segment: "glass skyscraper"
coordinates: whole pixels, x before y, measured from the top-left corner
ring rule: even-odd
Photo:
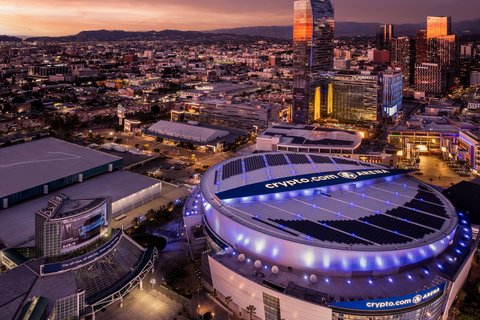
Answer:
[[[321,118],[320,101],[321,90],[318,89],[322,73],[333,70],[334,28],[334,11],[330,0],[294,0],[294,75],[292,113],[293,121],[300,124],[311,123]]]

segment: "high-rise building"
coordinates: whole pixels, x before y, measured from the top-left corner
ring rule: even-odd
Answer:
[[[456,83],[458,83],[458,76],[460,67],[459,56],[459,42],[457,36],[451,34],[452,24],[451,17],[441,17],[429,16],[427,19],[427,29],[425,35],[422,30],[417,33],[417,43],[416,47],[417,63],[415,70],[415,81],[416,90],[434,94],[444,93]],[[441,89],[437,88],[439,84],[443,87]],[[417,75],[423,79],[416,79]],[[437,76],[440,71],[440,78]],[[422,90],[420,88],[427,89]]]
[[[293,101],[292,114],[294,122],[300,124],[311,123],[321,118],[319,102],[318,91],[319,80],[322,73],[333,69],[334,31],[334,11],[330,0],[294,0],[294,66]]]
[[[416,64],[415,69],[415,90],[431,94],[441,94],[445,92],[446,84],[445,85],[446,78],[442,75],[444,75],[442,68],[439,64],[433,63],[422,63],[420,64]]]
[[[426,63],[428,62],[427,55],[427,48],[428,50],[427,41],[427,31],[425,30],[418,30],[416,34],[415,46],[416,46],[415,50],[416,54],[416,63],[420,64],[422,63]]]
[[[316,97],[318,97],[315,104],[318,104],[322,117],[326,117],[337,120],[341,122],[365,122],[369,123],[382,121],[382,110],[383,88],[380,74],[374,74],[367,72],[360,73],[350,72],[339,72],[324,75],[321,80],[321,85],[317,88]]]
[[[380,78],[382,82],[383,94],[382,105],[383,117],[391,117],[395,114],[402,109],[403,93],[403,73],[394,71],[389,71],[383,73]]]
[[[401,69],[403,76],[403,84],[407,86],[413,84],[414,73],[415,59],[415,48],[414,39],[407,37],[400,37],[392,39],[391,57],[392,65],[397,68]]]
[[[450,35],[452,30],[452,22],[451,17],[440,16],[428,16],[427,19],[427,40],[444,36]]]
[[[394,36],[393,33],[394,33],[394,29],[393,25],[388,24],[386,25],[381,25],[377,28],[376,39],[376,48],[379,50],[389,50],[390,48],[391,42]]]

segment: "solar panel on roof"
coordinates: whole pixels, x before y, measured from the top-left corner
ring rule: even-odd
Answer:
[[[313,162],[319,164],[333,164],[333,162],[329,157],[325,156],[313,155],[309,155]]]
[[[269,154],[265,155],[266,159],[269,166],[276,166],[287,165],[288,163],[283,154]]]
[[[264,168],[266,167],[266,165],[263,156],[253,156],[244,159],[245,164],[246,172],[249,172]]]
[[[299,137],[295,137],[293,138],[291,143],[294,144],[305,144],[303,143],[307,140],[304,138]]]
[[[353,235],[355,235],[378,244],[400,244],[407,243],[411,241],[411,239],[396,233],[381,229],[357,220],[334,220],[330,221],[318,221],[321,223],[326,225]]]
[[[353,165],[357,165],[357,166],[359,165],[358,162],[352,160],[341,158],[335,158],[335,163],[338,164]]]
[[[373,215],[374,216],[365,217],[358,219],[360,220],[379,227],[390,230],[394,232],[398,232],[401,234],[417,239],[422,239],[424,236],[434,232],[433,230],[414,224],[401,220],[383,214]]]
[[[302,154],[287,154],[288,159],[289,159],[292,164],[306,164],[310,163],[310,162],[306,155]]]
[[[432,204],[427,202],[421,201],[417,199],[414,199],[405,204],[405,206],[411,208],[432,214],[438,216],[444,217],[448,217],[448,216],[444,207],[439,205]]]
[[[242,162],[241,158],[236,160],[232,161],[224,165],[222,169],[222,180],[224,180],[237,175],[242,174]]]
[[[390,210],[384,213],[402,219],[406,221],[410,221],[439,230],[441,229],[445,221],[443,219],[434,217],[429,215],[414,211],[410,209],[402,207],[400,207]]]
[[[291,229],[295,230],[299,232],[322,241],[326,241],[336,243],[342,243],[351,245],[356,244],[362,244],[369,245],[370,243],[361,239],[355,237],[327,227],[321,225],[312,221],[306,220],[293,220],[273,219],[269,219],[269,220],[277,223],[281,226],[287,227]]]

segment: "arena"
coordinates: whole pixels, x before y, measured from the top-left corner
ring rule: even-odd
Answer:
[[[228,296],[233,297],[229,307],[234,313],[247,316],[247,306],[255,306],[257,319],[384,319],[446,319],[449,310],[468,274],[477,241],[473,239],[468,217],[455,209],[441,193],[414,178],[408,171],[391,169],[354,160],[325,155],[296,153],[268,153],[242,157],[219,163],[206,172],[199,186],[187,201],[184,214],[192,255],[202,255],[202,282],[208,290],[216,290],[220,301]]]

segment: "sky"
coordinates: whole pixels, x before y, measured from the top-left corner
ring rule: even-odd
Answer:
[[[101,29],[138,31],[172,29],[185,30],[209,30],[221,28],[268,25],[288,25],[292,23],[293,15],[293,0],[0,0],[0,34],[15,35],[49,35],[54,36],[75,34],[83,30],[96,30]],[[451,15],[454,21],[468,20],[479,17],[478,0],[332,0],[335,8],[335,20],[340,21],[399,23],[417,23],[425,21],[427,15]]]

